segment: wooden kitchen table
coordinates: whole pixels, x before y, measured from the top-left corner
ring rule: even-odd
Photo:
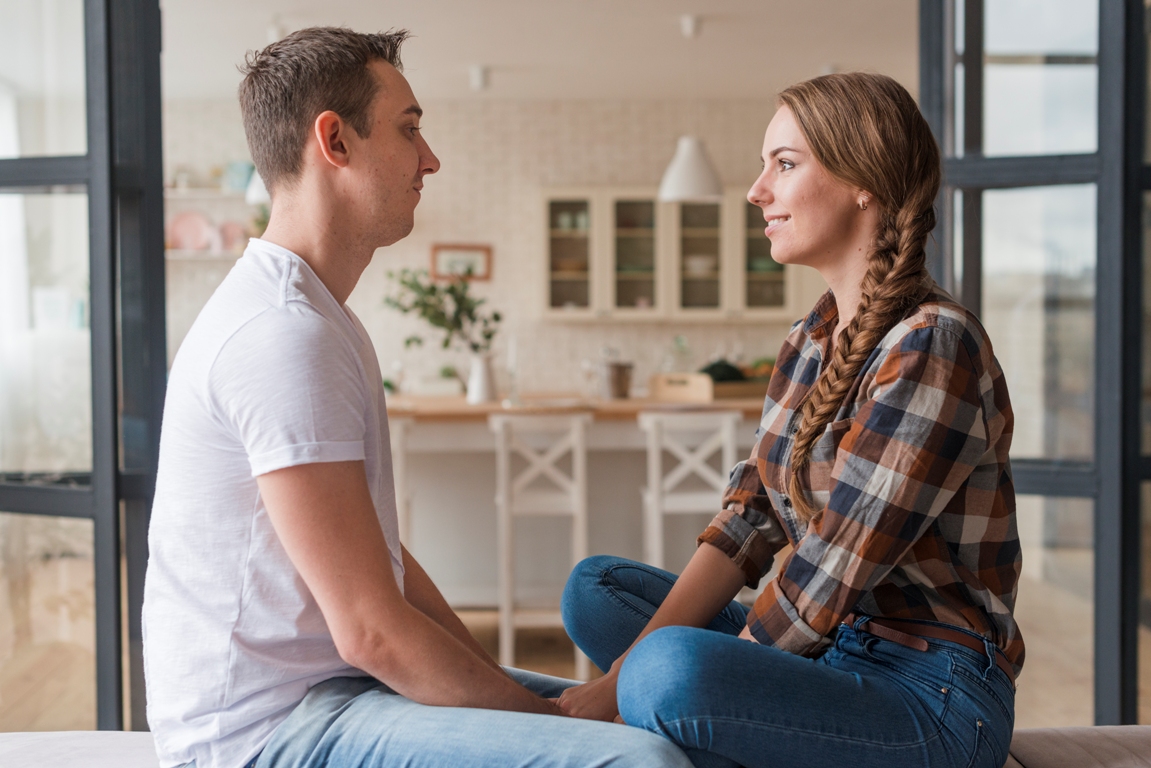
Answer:
[[[746,456],[753,445],[763,403],[762,398],[725,399],[707,403],[683,404],[637,398],[613,400],[588,399],[560,394],[524,395],[522,406],[506,408],[499,402],[469,405],[462,396],[450,397],[388,395],[388,412],[392,436],[393,459],[402,538],[408,541],[413,496],[433,499],[438,495],[432,487],[422,488],[420,477],[428,474],[409,471],[411,460],[446,454],[494,454],[495,440],[488,426],[488,416],[495,414],[559,415],[589,411],[593,417],[587,433],[588,453],[607,451],[646,451],[646,436],[639,427],[636,416],[642,411],[661,410],[677,412],[735,410],[743,413],[743,419],[737,431],[737,449]],[[634,488],[619,490],[624,496],[636,498],[646,478],[637,473]],[[442,509],[421,509],[428,501],[415,503],[417,517],[444,514]]]

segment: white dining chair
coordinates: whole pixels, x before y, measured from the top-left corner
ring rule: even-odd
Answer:
[[[408,441],[413,423],[412,418],[398,417],[389,417],[388,422],[395,494],[400,540],[403,545],[410,548],[411,544],[411,487],[408,466]]]
[[[489,426],[496,436],[496,480],[499,637],[499,658],[502,665],[515,666],[515,629],[564,626],[559,609],[528,609],[517,606],[515,584],[514,522],[516,518],[530,516],[565,516],[571,518],[571,553],[573,566],[588,555],[587,448],[587,430],[592,416],[586,412],[568,415],[523,415],[497,414],[489,417]],[[577,647],[575,651],[575,677],[587,681],[590,671],[589,660]],[[517,456],[527,465],[513,472],[513,462]],[[570,454],[570,472],[564,470],[562,460]]]
[[[736,430],[742,418],[740,411],[673,412],[661,411],[643,411],[637,417],[639,425],[646,434],[647,450],[647,485],[642,491],[644,513],[643,534],[644,561],[657,567],[665,568],[664,516],[669,515],[716,513],[720,510],[721,495],[727,484],[727,473],[736,462]],[[678,461],[665,472],[664,452],[671,454]],[[694,483],[696,490],[680,489],[692,477],[703,481]],[[709,462],[716,453],[720,454],[720,471],[713,468]]]

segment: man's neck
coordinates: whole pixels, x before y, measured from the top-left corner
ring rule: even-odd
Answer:
[[[289,250],[305,261],[341,305],[345,303],[371,259],[375,249],[360,236],[357,228],[345,221],[335,206],[325,202],[322,195],[306,201],[282,192],[274,204],[267,228],[262,239]]]

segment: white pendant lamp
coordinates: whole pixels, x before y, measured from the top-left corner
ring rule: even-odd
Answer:
[[[678,141],[676,151],[663,176],[658,193],[659,200],[667,202],[717,202],[722,198],[723,190],[721,181],[707,154],[702,142],[695,136],[681,136]]]

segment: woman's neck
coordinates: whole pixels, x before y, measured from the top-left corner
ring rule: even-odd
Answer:
[[[838,322],[832,334],[831,349],[835,349],[840,332],[848,326],[857,314],[862,298],[862,285],[868,269],[868,252],[866,248],[856,248],[841,258],[832,260],[825,267],[817,268],[835,297],[838,315]]]

